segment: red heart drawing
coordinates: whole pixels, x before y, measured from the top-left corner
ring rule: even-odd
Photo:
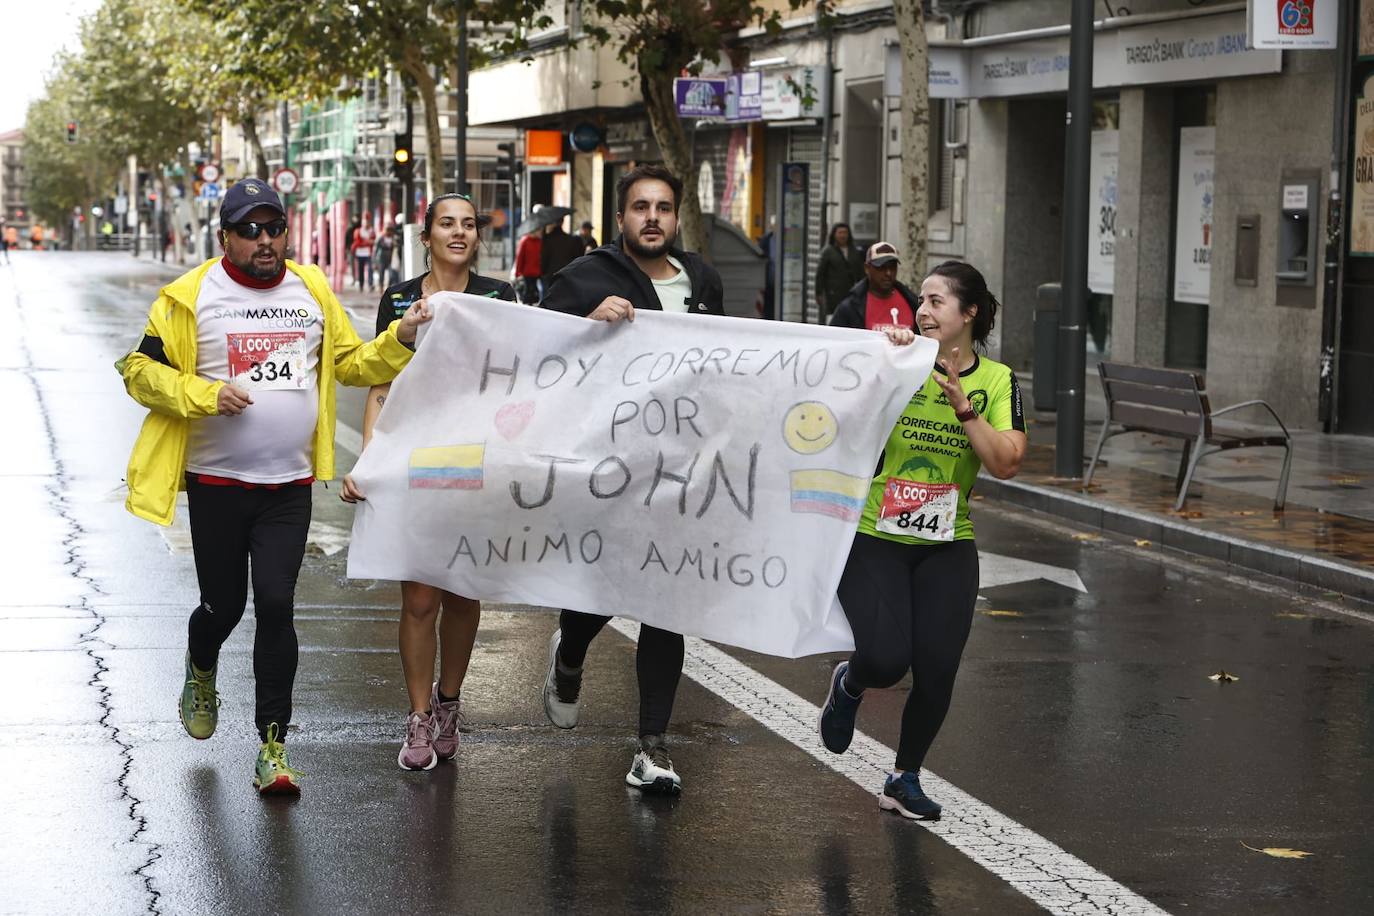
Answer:
[[[495,414],[495,425],[499,433],[507,440],[512,440],[520,435],[527,426],[534,413],[535,405],[532,400],[503,405]]]

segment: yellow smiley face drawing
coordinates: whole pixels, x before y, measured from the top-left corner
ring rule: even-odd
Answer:
[[[783,426],[783,438],[787,445],[796,452],[809,455],[818,453],[829,447],[837,439],[838,423],[833,411],[826,404],[816,401],[806,401],[793,405],[784,417]]]

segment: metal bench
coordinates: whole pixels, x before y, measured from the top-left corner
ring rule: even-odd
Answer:
[[[1099,367],[1108,414],[1084,481],[1085,490],[1090,484],[1104,444],[1113,436],[1131,431],[1182,439],[1184,444],[1176,481],[1177,495],[1174,511],[1182,510],[1196,466],[1202,457],[1221,451],[1245,447],[1282,446],[1285,452],[1275,503],[1276,511],[1284,508],[1292,454],[1291,436],[1275,411],[1264,400],[1252,400],[1215,410],[1211,409],[1202,375],[1191,371],[1154,368],[1104,362]],[[1216,432],[1212,418],[1248,407],[1263,407],[1281,429],[1282,435],[1243,436]]]

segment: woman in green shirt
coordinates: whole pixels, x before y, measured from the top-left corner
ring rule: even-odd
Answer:
[[[837,754],[848,749],[864,689],[890,687],[911,670],[914,682],[905,705],[895,767],[878,799],[880,807],[914,819],[938,819],[941,808],[920,789],[919,770],[948,710],[961,655],[970,630],[979,581],[977,553],[967,500],[980,466],[1002,480],[1016,475],[1027,446],[1019,387],[1010,368],[979,354],[994,325],[998,304],[980,272],[963,262],[948,261],[935,268],[922,284],[916,330],[940,343],[935,370],[913,397],[887,441],[837,593],[854,634],[856,650],[849,660],[836,667],[818,725],[824,745]]]

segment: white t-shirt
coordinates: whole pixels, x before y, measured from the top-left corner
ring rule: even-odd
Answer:
[[[689,309],[692,290],[690,278],[683,266],[675,257],[668,256],[667,261],[678,270],[675,276],[666,280],[651,279],[662,308],[666,312],[684,313]]]
[[[288,271],[281,283],[271,289],[256,289],[237,283],[218,262],[205,275],[196,305],[198,347],[197,374],[208,381],[227,381],[250,392],[253,402],[239,415],[215,415],[192,422],[188,454],[188,471],[254,483],[285,483],[312,475],[313,440],[318,414],[318,364],[323,337],[323,312],[299,277]]]

